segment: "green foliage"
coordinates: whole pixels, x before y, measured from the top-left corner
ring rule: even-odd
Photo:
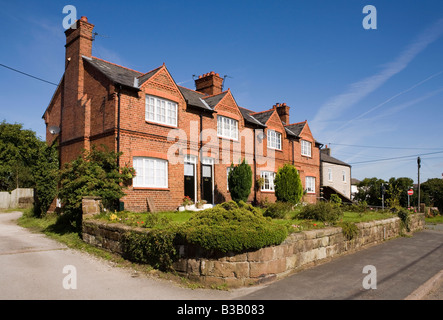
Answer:
[[[292,203],[284,202],[276,201],[278,202],[268,204],[265,209],[264,213],[263,214],[264,216],[269,217],[273,219],[282,219],[286,217],[292,210],[293,209],[293,205]]]
[[[421,202],[425,202],[426,206],[433,206],[438,207],[439,211],[443,213],[443,180],[438,178],[432,178],[421,184]]]
[[[231,169],[229,173],[228,180],[229,189],[231,196],[232,200],[237,202],[241,200],[246,202],[251,191],[252,183],[252,171],[250,166],[246,163],[245,158],[239,165],[235,166],[231,163]]]
[[[35,132],[23,129],[22,124],[10,124],[3,121],[0,124],[0,191],[11,191],[17,188],[31,188],[35,186],[35,179],[33,174],[33,170],[37,165],[36,161],[42,144],[45,144],[37,138]]]
[[[59,196],[62,202],[64,216],[71,222],[76,222],[79,227],[82,211],[81,205],[83,196],[101,196],[104,207],[110,210],[116,210],[118,205],[117,200],[124,196],[122,181],[128,177],[125,174],[121,173],[117,165],[117,158],[118,154],[115,152],[102,151],[93,147],[90,152],[84,152],[84,154],[64,166],[60,176],[60,187]]]
[[[57,184],[59,173],[59,164],[57,146],[55,145],[49,146],[43,142],[40,146],[38,155],[36,159],[36,165],[33,171],[35,180],[35,189],[34,187],[35,196],[34,213],[37,217],[45,215],[49,208],[52,202],[57,197]]]
[[[358,186],[358,190],[359,190],[355,196],[355,200],[360,201],[366,201],[369,205],[376,206],[382,206],[381,188],[382,184],[387,182],[383,180],[374,177],[372,178],[366,178],[360,182]]]
[[[402,228],[405,228],[407,232],[410,232],[410,223],[411,221],[410,214],[409,210],[408,210],[404,208],[398,208],[397,214],[401,221],[401,224]]]
[[[301,199],[303,195],[303,189],[301,180],[299,174],[297,170],[294,166],[289,164],[285,164],[282,168],[279,169],[274,179],[275,193],[276,196],[279,201],[290,202],[294,204],[298,203]]]
[[[280,244],[288,235],[286,227],[274,223],[270,218],[266,218],[255,208],[250,205],[243,205],[238,206],[233,202],[228,202],[214,207],[214,208],[195,213],[182,227],[179,232],[182,238],[186,241],[193,244],[197,244],[206,249],[224,252],[240,252],[246,250],[255,250],[267,246]]]
[[[299,218],[306,219],[311,219],[321,221],[334,222],[340,219],[343,215],[342,208],[329,202],[320,201],[314,204],[308,204],[302,208],[299,214]]]
[[[352,222],[347,221],[343,221],[339,223],[338,226],[342,228],[343,235],[344,235],[347,240],[351,240],[357,236],[359,231],[359,230],[356,224]]]
[[[138,232],[132,231],[128,232],[123,235],[122,244],[123,257],[131,261],[139,263],[146,263],[158,269],[167,271],[171,269],[173,261],[177,258],[177,253],[174,245],[174,241],[176,234],[174,231],[167,229],[153,229],[148,232]]]
[[[336,205],[337,206],[341,206],[342,204],[342,199],[336,194],[331,194],[330,198],[330,202]]]

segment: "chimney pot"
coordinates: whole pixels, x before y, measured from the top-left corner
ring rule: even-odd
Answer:
[[[85,16],[83,16],[79,19],[85,22],[88,22],[88,18]]]

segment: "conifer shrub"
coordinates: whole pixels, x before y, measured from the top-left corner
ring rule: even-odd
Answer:
[[[239,165],[235,166],[231,163],[231,171],[229,172],[228,181],[229,191],[231,195],[232,200],[237,202],[242,201],[246,202],[251,191],[252,183],[252,171],[250,166],[246,162],[244,158],[243,160]]]
[[[275,177],[274,181],[275,191],[275,195],[279,201],[288,202],[296,204],[300,201],[303,195],[303,189],[301,181],[299,174],[297,170],[294,166],[289,164],[285,164],[282,168],[279,169]]]

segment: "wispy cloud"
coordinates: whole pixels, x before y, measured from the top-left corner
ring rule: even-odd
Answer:
[[[386,64],[381,71],[369,77],[363,79],[350,85],[348,89],[343,93],[332,98],[321,107],[312,121],[312,125],[316,130],[317,133],[321,136],[330,124],[330,122],[335,120],[341,116],[345,111],[381,86],[392,77],[406,68],[415,57],[443,34],[443,18],[425,30],[394,60]]]

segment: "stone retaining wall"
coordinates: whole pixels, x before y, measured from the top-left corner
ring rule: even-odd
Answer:
[[[376,244],[399,236],[402,231],[399,217],[369,222],[358,223],[359,233],[353,240],[347,240],[344,236],[341,228],[335,227],[313,230],[290,234],[282,244],[263,248],[255,251],[222,255],[209,251],[193,245],[181,245],[177,247],[179,259],[173,263],[173,268],[179,273],[193,280],[197,280],[206,284],[227,284],[231,286],[242,286],[261,283],[283,277],[295,271],[327,260],[349,252],[354,252],[370,245]],[[133,228],[126,226],[101,222],[93,220],[85,220],[83,224],[83,240],[89,243],[122,255],[120,240],[122,235]],[[424,214],[419,214],[411,215],[411,232],[424,229]],[[145,229],[137,228],[139,232],[149,232]]]

